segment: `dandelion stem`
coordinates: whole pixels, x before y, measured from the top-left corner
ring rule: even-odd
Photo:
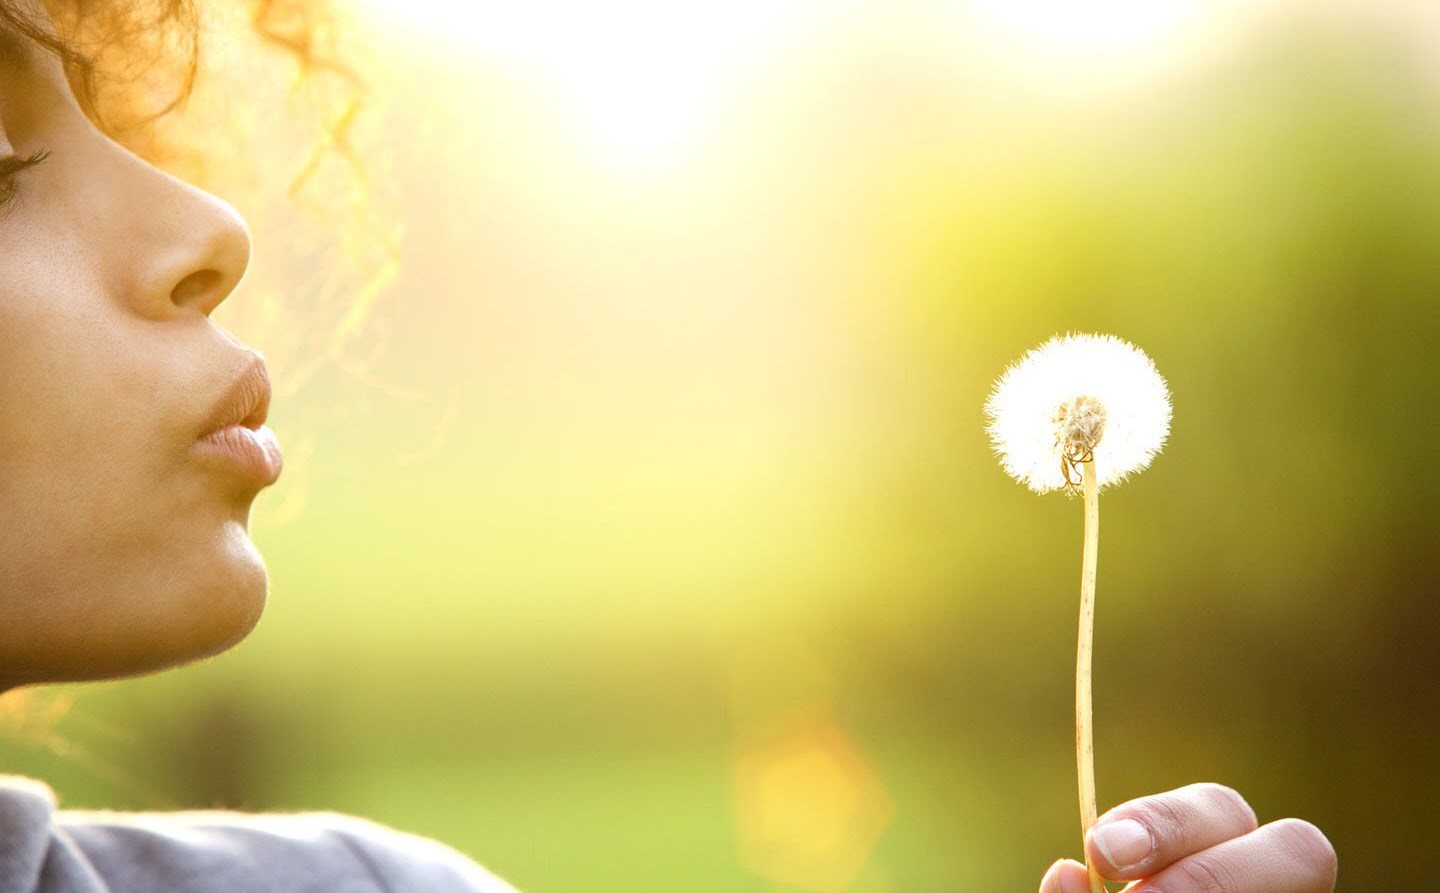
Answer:
[[[1092,663],[1096,573],[1098,550],[1098,488],[1093,459],[1082,463],[1084,508],[1084,534],[1082,562],[1081,600],[1077,652],[1076,687],[1076,751],[1083,848],[1084,836],[1097,820],[1097,804],[1095,787],[1092,706]],[[1086,855],[1086,860],[1091,893],[1105,893],[1103,882]]]

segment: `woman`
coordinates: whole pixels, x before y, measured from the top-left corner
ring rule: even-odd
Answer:
[[[0,382],[0,689],[39,682],[113,677],[155,671],[224,650],[245,636],[259,618],[267,588],[265,568],[246,531],[250,503],[281,471],[280,449],[264,423],[271,390],[262,358],[210,322],[210,314],[239,284],[248,262],[249,238],[240,217],[224,203],[162,172],[118,144],[104,130],[95,54],[123,57],[142,30],[120,28],[112,17],[99,32],[122,37],[100,44],[79,38],[101,13],[94,0],[0,0]],[[122,816],[57,813],[49,790],[33,782],[0,779],[0,893],[226,891],[503,891],[511,888],[462,857],[436,844],[339,816],[249,816],[221,813]],[[1108,879],[1149,879],[1137,889],[1179,893],[1324,893],[1333,889],[1336,858],[1324,836],[1309,823],[1287,819],[1260,827],[1243,798],[1225,787],[1201,784],[1124,804],[1104,816],[1086,843],[1090,858]],[[1087,890],[1079,863],[1059,861],[1043,877],[1042,893]],[[170,0],[159,9],[183,26],[184,3]],[[136,15],[134,4],[121,4],[120,15]]]

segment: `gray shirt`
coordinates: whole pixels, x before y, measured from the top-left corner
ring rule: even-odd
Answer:
[[[0,893],[515,893],[514,889],[460,854],[434,841],[394,831],[364,820],[329,813],[249,814],[227,812],[123,813],[57,811],[54,793],[42,783],[0,776]]]

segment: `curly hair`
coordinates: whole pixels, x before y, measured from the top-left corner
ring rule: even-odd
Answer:
[[[207,23],[193,0],[45,0],[43,16],[13,0],[0,0],[0,23],[60,59],[80,105],[103,130],[123,137],[182,108],[194,89],[201,61],[201,39]],[[256,37],[289,52],[306,71],[330,71],[358,85],[352,73],[338,61],[336,53],[319,39],[322,23],[329,22],[328,4],[301,0],[251,0],[245,12]]]

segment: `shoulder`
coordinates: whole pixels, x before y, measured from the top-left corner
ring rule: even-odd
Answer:
[[[411,891],[472,891],[476,893],[517,893],[514,888],[457,851],[434,840],[398,831],[363,819],[330,813],[314,817],[325,825],[330,833],[348,849],[391,893],[407,893]]]
[[[163,890],[190,893],[236,893],[252,891],[352,891],[363,893],[516,893],[512,888],[456,851],[437,842],[386,828],[362,819],[330,813],[248,814],[225,812],[186,812],[145,814],[57,813],[57,825],[105,877],[129,877],[123,892]]]
[[[434,841],[390,829],[369,821],[332,813],[254,814],[227,812],[126,813],[53,811],[53,797],[39,785],[17,790],[8,778],[0,793],[19,794],[28,805],[25,824],[39,861],[68,866],[94,880],[91,884],[60,888],[111,893],[515,893],[514,889],[458,852]],[[38,883],[24,892],[45,893],[49,885]],[[10,893],[7,884],[0,879],[0,893]]]

